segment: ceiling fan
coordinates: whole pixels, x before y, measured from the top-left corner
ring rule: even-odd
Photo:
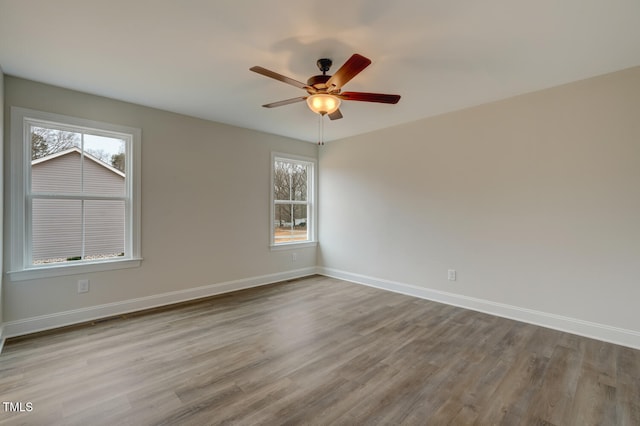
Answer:
[[[332,121],[343,117],[339,109],[341,101],[357,101],[395,104],[400,100],[400,95],[360,92],[341,92],[342,87],[354,77],[371,64],[371,60],[359,54],[354,54],[332,75],[326,75],[332,64],[332,59],[322,58],[317,61],[317,65],[323,75],[314,75],[308,79],[306,84],[259,66],[250,67],[250,70],[257,73],[297,87],[306,90],[308,95],[266,104],[262,107],[271,108],[286,105],[306,100],[309,107],[312,111],[322,115],[328,115]]]

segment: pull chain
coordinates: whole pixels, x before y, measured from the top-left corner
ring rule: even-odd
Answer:
[[[318,134],[318,145],[324,145],[324,132],[323,119],[324,115],[319,115]]]

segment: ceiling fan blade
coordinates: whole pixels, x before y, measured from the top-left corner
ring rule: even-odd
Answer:
[[[297,98],[293,98],[285,100],[275,102],[263,105],[261,106],[268,108],[272,108],[286,105],[299,102],[306,100],[307,97],[295,97]]]
[[[358,54],[355,54],[350,57],[334,75],[330,77],[326,84],[328,91],[334,91],[339,89],[349,81],[356,75],[366,68],[371,62],[371,60]]]
[[[313,89],[315,92],[315,89],[301,82],[264,68],[259,66],[255,66],[250,68],[250,70],[257,73],[274,79],[294,86],[303,89]]]
[[[400,95],[384,94],[377,93],[357,92],[344,92],[336,96],[344,100],[357,101],[372,102],[394,104],[398,103],[401,97]]]
[[[331,120],[335,120],[343,118],[343,116],[339,108],[336,111],[330,114],[328,114],[328,116],[330,119]]]

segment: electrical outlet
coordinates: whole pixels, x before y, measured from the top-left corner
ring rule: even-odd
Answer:
[[[451,281],[456,281],[456,270],[450,269],[448,271],[448,280]]]
[[[84,293],[89,292],[89,280],[87,279],[82,279],[77,281],[77,292],[80,293]]]
[[[292,262],[296,262],[297,260],[297,253],[292,253]]]

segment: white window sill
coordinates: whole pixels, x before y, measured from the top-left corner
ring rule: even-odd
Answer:
[[[133,258],[131,259],[124,259],[93,262],[85,262],[73,265],[65,264],[50,265],[34,267],[28,269],[6,272],[10,281],[22,281],[26,280],[50,278],[54,277],[81,274],[85,274],[104,271],[139,267],[143,258]]]
[[[309,247],[313,247],[317,246],[317,241],[307,241],[303,242],[282,243],[277,245],[273,244],[270,246],[270,250],[274,251],[296,249]]]

